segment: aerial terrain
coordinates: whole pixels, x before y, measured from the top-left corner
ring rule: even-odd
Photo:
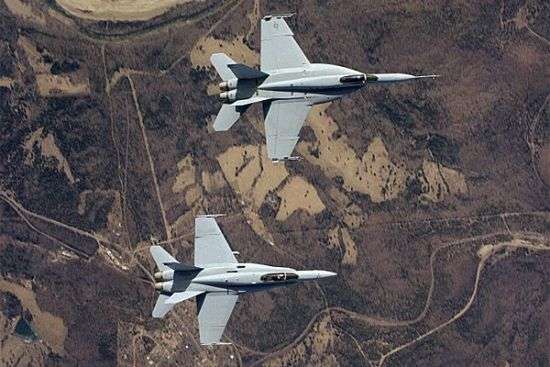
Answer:
[[[0,0],[0,366],[550,366],[550,19],[550,2],[542,0],[466,1],[299,0],[295,1],[227,0],[138,0]],[[296,12],[287,20],[309,61],[344,65],[363,72],[399,72],[442,75],[434,81],[366,88],[340,101],[313,108],[294,153],[302,160],[273,164],[267,157],[260,108],[254,107],[228,133],[213,133],[211,124],[220,107],[217,75],[208,60],[213,52],[224,52],[239,63],[259,65],[259,21],[264,14]],[[157,296],[153,287],[155,267],[147,249],[157,243],[183,262],[193,263],[193,218],[200,214],[225,214],[218,222],[240,261],[338,272],[337,278],[241,297],[226,330],[224,346],[206,347],[199,345],[194,302],[181,303],[162,320],[150,316]]]

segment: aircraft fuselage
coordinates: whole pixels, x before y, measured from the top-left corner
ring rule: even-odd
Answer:
[[[311,64],[302,68],[294,68],[282,69],[270,72],[269,76],[257,87],[256,96],[274,99],[306,99],[311,105],[333,101],[343,96],[343,95],[351,93],[361,88],[366,84],[367,76],[364,74],[354,70],[340,66],[328,64]]]
[[[157,274],[164,282],[156,283],[156,288],[168,293],[182,291],[182,290],[191,291],[221,292],[240,293],[263,291],[282,286],[290,285],[299,282],[310,280],[315,280],[336,275],[335,273],[319,270],[314,270],[298,271],[294,269],[285,267],[276,267],[267,265],[250,263],[238,263],[234,264],[218,264],[208,267],[197,272],[188,271],[182,272],[179,271]]]

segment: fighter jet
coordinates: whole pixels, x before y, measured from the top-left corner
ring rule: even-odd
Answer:
[[[239,263],[219,227],[214,216],[202,216],[195,219],[194,265],[186,265],[179,262],[160,246],[150,246],[150,252],[159,271],[155,273],[155,287],[160,293],[152,313],[154,318],[162,318],[177,303],[196,297],[200,336],[200,342],[205,345],[226,343],[220,343],[223,332],[240,294],[251,292],[266,291],[278,287],[335,276],[333,272],[318,270],[297,271],[291,268],[249,263]]]
[[[219,86],[221,92],[219,96],[223,104],[213,124],[214,131],[226,131],[234,124],[251,104],[262,102],[263,108],[268,157],[275,161],[298,158],[290,156],[299,139],[299,132],[312,106],[338,99],[367,85],[400,82],[425,78],[434,78],[438,75],[426,75],[418,76],[400,73],[380,74],[367,74],[337,65],[314,63],[310,63],[293,37],[293,33],[285,21],[290,15],[266,16],[261,20],[261,45],[260,70],[237,63],[221,52],[211,55],[211,62],[223,81]]]

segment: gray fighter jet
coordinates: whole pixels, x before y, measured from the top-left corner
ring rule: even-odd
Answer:
[[[259,70],[237,63],[223,53],[212,54],[210,61],[223,81],[220,85],[220,100],[224,103],[215,120],[213,127],[215,131],[226,131],[235,123],[251,104],[262,102],[263,108],[268,157],[274,160],[297,159],[291,155],[299,137],[299,132],[312,106],[338,99],[367,85],[374,84],[402,82],[416,79],[437,77],[437,75],[429,75],[417,76],[399,73],[383,74],[366,74],[344,67],[328,64],[310,63],[293,37],[293,33],[284,19],[292,15],[265,16],[261,21],[261,64]]]
[[[194,266],[181,264],[160,246],[151,246],[150,251],[159,271],[154,275],[156,281],[155,288],[161,292],[151,316],[161,318],[178,303],[197,296],[197,309],[201,344],[225,344],[220,342],[225,327],[240,294],[259,291],[265,291],[278,287],[292,285],[300,282],[331,277],[337,275],[332,272],[316,270],[299,271],[289,268],[250,263],[239,263],[219,227],[214,216],[203,216],[195,218],[195,235]]]

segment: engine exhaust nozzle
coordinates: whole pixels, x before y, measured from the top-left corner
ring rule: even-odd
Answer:
[[[221,83],[218,85],[220,90],[223,91],[229,91],[237,88],[237,84],[238,80],[236,79],[231,79]]]
[[[220,93],[219,97],[220,101],[224,102],[225,103],[230,103],[236,100],[236,90],[230,90],[232,91],[224,92]]]
[[[159,291],[170,292],[173,286],[173,282],[171,281],[167,281],[169,282],[159,282],[154,284],[155,289]]]
[[[155,273],[154,276],[155,280],[172,280],[174,276],[174,270],[167,270],[163,271],[160,271]]]

